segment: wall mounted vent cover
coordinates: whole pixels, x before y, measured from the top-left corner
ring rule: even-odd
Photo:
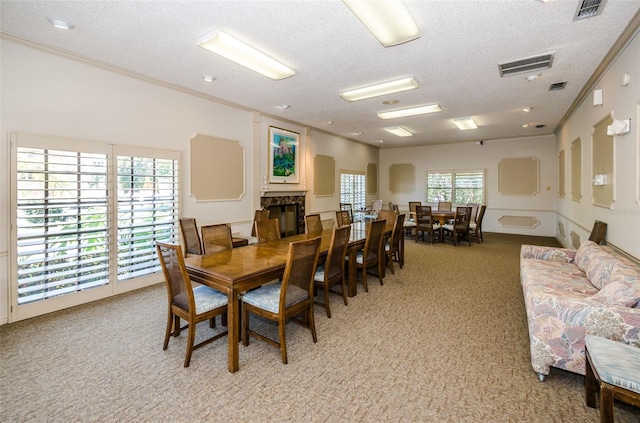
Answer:
[[[501,77],[530,72],[537,70],[547,69],[551,68],[553,60],[554,53],[550,53],[526,58],[505,63],[499,64],[499,69]]]
[[[562,82],[551,84],[549,88],[549,91],[553,91],[560,90],[564,89],[567,83],[566,81],[564,82]]]
[[[578,5],[575,16],[574,15],[574,20],[579,20],[593,17],[599,15],[602,11],[604,7],[606,0],[581,0]]]

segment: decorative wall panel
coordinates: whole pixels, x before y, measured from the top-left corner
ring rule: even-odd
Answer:
[[[539,192],[539,160],[534,157],[526,157],[524,158],[510,158],[502,159],[498,164],[498,190],[504,195],[510,195],[533,196]]]
[[[512,227],[533,229],[541,223],[536,217],[532,216],[516,216],[502,215],[498,220],[503,227]]]
[[[576,201],[580,201],[582,197],[581,179],[582,177],[582,166],[581,139],[579,138],[572,142],[571,147],[571,196],[572,200]]]
[[[565,173],[565,151],[564,149],[560,151],[558,161],[558,193],[559,197],[565,197],[566,194],[565,189],[566,180]]]
[[[612,118],[608,116],[593,127],[592,138],[592,201],[594,205],[604,207],[610,208],[614,199],[614,138],[607,135],[607,126],[613,122]]]
[[[378,191],[378,169],[377,164],[373,163],[367,163],[366,185],[367,189],[367,194],[376,194]]]
[[[332,156],[316,155],[314,158],[314,194],[318,196],[333,196],[335,192],[336,179],[335,178],[336,173],[335,168],[335,160]]]
[[[198,134],[190,142],[191,165],[190,182],[191,194],[199,201],[221,201],[240,200],[245,194],[245,147],[238,141],[224,139]]]
[[[389,168],[389,185],[391,193],[396,194],[409,194],[415,192],[415,170],[413,164],[392,164]]]

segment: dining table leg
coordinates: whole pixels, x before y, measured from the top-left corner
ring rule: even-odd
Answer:
[[[355,296],[357,293],[357,277],[356,260],[358,248],[350,248],[349,251],[348,277],[348,296],[351,297]]]
[[[228,290],[228,329],[228,370],[230,373],[234,373],[239,370],[239,345],[240,337],[239,339],[240,327],[240,312],[239,297],[238,292],[234,289]]]

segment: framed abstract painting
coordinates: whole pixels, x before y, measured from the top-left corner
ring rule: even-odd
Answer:
[[[275,127],[269,127],[269,183],[299,183],[300,172],[299,163],[299,154],[300,146],[299,141],[300,135],[298,133]]]

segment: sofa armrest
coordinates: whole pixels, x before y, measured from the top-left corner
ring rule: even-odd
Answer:
[[[563,248],[523,244],[521,247],[520,259],[534,259],[570,263],[574,263],[575,260],[576,250]]]

